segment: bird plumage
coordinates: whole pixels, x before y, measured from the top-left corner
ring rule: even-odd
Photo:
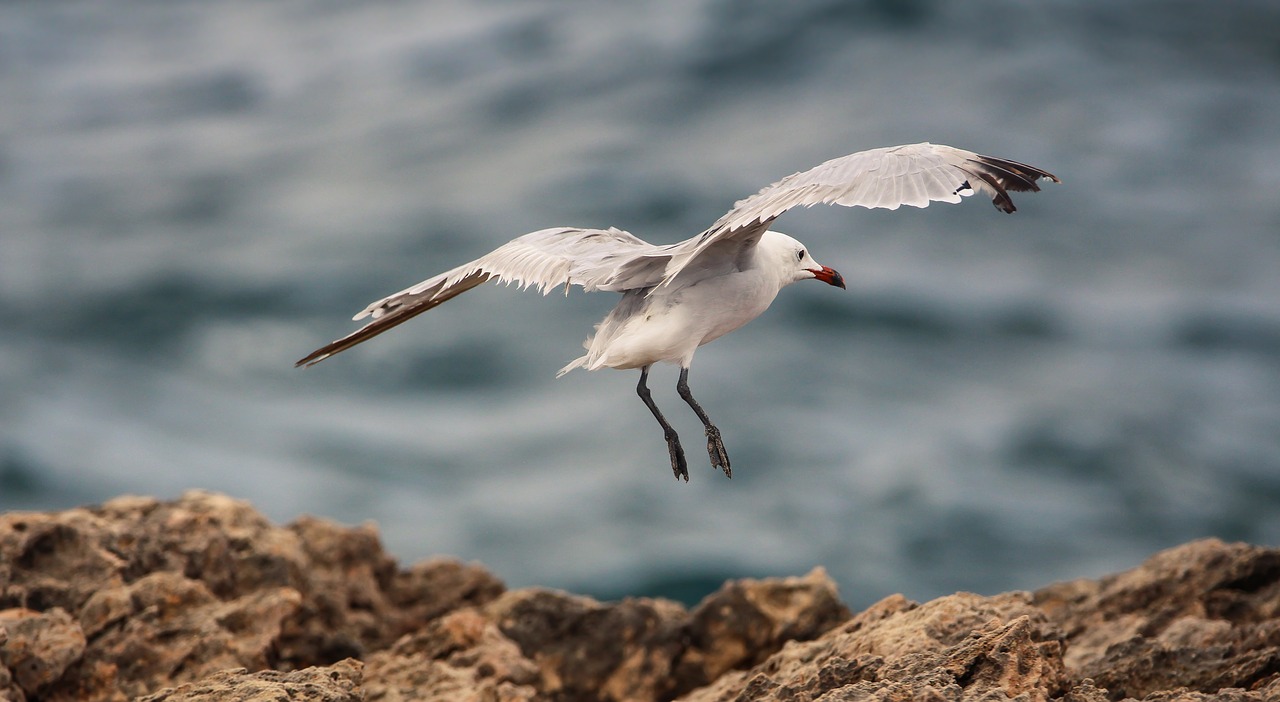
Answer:
[[[593,370],[604,367],[642,369],[637,391],[663,428],[676,477],[689,477],[678,438],[652,401],[645,384],[650,365],[661,360],[681,365],[679,391],[705,424],[712,464],[731,474],[720,433],[693,398],[686,383],[689,365],[696,348],[742,326],[765,310],[783,287],[811,277],[844,288],[844,281],[836,271],[816,263],[801,242],[769,229],[773,221],[791,208],[821,204],[896,209],[901,206],[925,207],[934,202],[954,203],[979,191],[991,197],[994,205],[1007,214],[1016,211],[1008,192],[1038,191],[1037,179],[1059,182],[1051,173],[1028,165],[941,145],[923,143],[868,150],[837,158],[786,177],[739,202],[701,234],[671,245],[654,245],[622,230],[556,227],[525,234],[479,258],[370,304],[353,319],[372,318],[364,327],[305,356],[295,364],[309,366],[370,339],[489,280],[538,288],[544,295],[566,286],[621,293],[622,298],[584,345],[588,352],[559,370],[560,375],[579,367]]]

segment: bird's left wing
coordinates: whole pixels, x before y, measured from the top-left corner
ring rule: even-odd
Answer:
[[[751,245],[779,215],[794,207],[821,204],[896,209],[903,205],[923,208],[934,202],[959,203],[962,197],[979,192],[989,195],[997,208],[1009,214],[1016,211],[1008,192],[1040,191],[1036,181],[1041,178],[1060,183],[1058,178],[1044,170],[1017,162],[927,142],[863,151],[831,160],[809,170],[793,174],[740,201],[706,231],[672,249],[673,259],[664,281],[668,282],[693,260],[714,246],[720,248],[736,240]]]
[[[313,352],[296,362],[295,366],[312,365],[371,338],[443,303],[491,279],[506,283],[516,283],[523,287],[537,286],[544,295],[562,286],[579,285],[588,291],[599,290],[619,291],[652,286],[661,281],[670,258],[665,248],[652,245],[626,232],[611,228],[607,230],[559,227],[536,231],[519,237],[478,259],[440,274],[371,304],[352,319],[373,318],[366,326]]]

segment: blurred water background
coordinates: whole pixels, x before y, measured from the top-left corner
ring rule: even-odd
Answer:
[[[198,2],[116,1],[0,4],[0,509],[60,509],[134,492],[169,497],[200,487],[250,499],[277,522],[305,513],[379,525],[389,549],[405,563],[442,553],[481,561],[513,586],[548,585],[601,596],[664,595],[694,602],[728,577],[798,574],[823,564],[855,607],[898,591],[918,600],[963,589],[992,593],[1126,568],[1155,550],[1202,536],[1280,544],[1280,6],[1273,2],[827,0],[822,2],[648,0],[626,3],[536,1]],[[303,372],[292,361],[358,326],[348,318],[370,301],[486,252],[517,235],[552,225],[617,226],[662,244],[698,233],[740,198],[787,174],[857,150],[926,139],[1027,162],[1057,173],[1066,184],[1015,197],[1019,213],[1001,215],[983,199],[894,212],[821,208],[787,215],[777,224],[846,276],[850,290],[797,284],[757,322],[699,351],[690,382],[724,432],[736,473],[730,482],[707,465],[698,422],[674,393],[675,369],[654,370],[655,398],[684,434],[693,477],[687,486],[673,480],[660,431],[634,393],[636,372],[555,374],[617,298],[609,293],[549,297],[485,286],[385,336]]]

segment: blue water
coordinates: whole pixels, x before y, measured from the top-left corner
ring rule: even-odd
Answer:
[[[171,496],[200,487],[245,497],[282,523],[303,513],[378,524],[391,551],[406,563],[440,553],[483,562],[513,586],[548,585],[609,597],[662,594],[695,601],[728,577],[795,574],[823,564],[855,607],[898,591],[918,600],[962,589],[991,593],[1126,568],[1153,551],[1202,535],[1280,544],[1280,7],[1273,2],[748,2],[660,0],[622,4],[561,2],[165,3],[120,0],[110,3],[4,3],[0,18],[0,509],[61,509],[130,492]],[[690,379],[696,395],[723,430],[736,471],[731,482],[704,463],[698,422],[674,393],[675,369],[655,369],[650,385],[690,448],[692,482],[673,480],[659,429],[634,394],[635,372],[555,374],[615,300],[609,293],[549,296],[484,286],[381,338],[303,372],[292,361],[356,327],[348,318],[372,300],[487,252],[516,235],[553,225],[617,226],[659,243],[700,232],[736,200],[789,173],[855,150],[927,139],[1036,164],[1062,177],[1064,185],[1014,197],[1021,211],[1006,217],[981,200],[894,212],[825,208],[789,214],[777,224],[846,276],[850,289],[795,285],[757,322],[699,351]]]

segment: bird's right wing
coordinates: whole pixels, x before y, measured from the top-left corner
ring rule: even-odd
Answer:
[[[652,245],[626,232],[612,228],[607,230],[558,227],[538,231],[519,237],[478,259],[438,275],[371,304],[352,319],[373,318],[366,326],[313,352],[296,362],[295,366],[310,366],[386,331],[491,279],[506,283],[518,283],[522,288],[537,286],[544,295],[562,286],[579,285],[588,291],[599,290],[619,291],[652,286],[661,281],[670,257],[665,248]]]

